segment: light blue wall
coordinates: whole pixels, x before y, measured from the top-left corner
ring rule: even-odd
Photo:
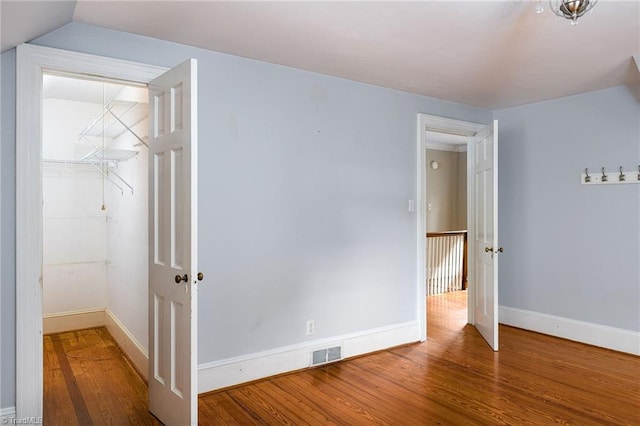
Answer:
[[[306,341],[303,322],[312,317],[316,322],[317,339],[415,319],[415,216],[406,211],[407,200],[415,198],[415,114],[419,112],[487,123],[493,113],[470,107],[161,41],[72,23],[36,42],[42,45],[168,66],[194,56],[199,61],[200,217],[199,261],[206,278],[200,289],[200,363]],[[500,123],[500,239],[506,250],[500,264],[500,304],[639,332],[640,292],[640,185],[581,187],[577,179],[583,167],[634,168],[640,163],[640,104],[627,87],[615,88],[494,112]],[[15,52],[2,55],[0,186],[1,356],[0,407],[14,406],[15,273]]]
[[[0,309],[0,408],[14,406],[15,396],[15,244],[15,62],[15,50],[0,55],[0,179]]]
[[[500,305],[640,332],[640,185],[582,186],[578,183],[580,174],[587,167],[594,175],[603,166],[614,173],[620,165],[627,170],[637,170],[640,163],[640,101],[638,88],[622,86],[499,111],[494,114],[499,121],[499,238],[506,251],[500,260]]]
[[[284,67],[80,24],[70,24],[34,42],[41,45],[172,67],[192,56],[198,60],[199,86],[199,264],[206,277],[199,290],[199,363],[204,363],[308,341],[304,332],[306,319],[315,319],[316,339],[416,320],[416,215],[407,211],[407,200],[416,198],[416,121],[418,112],[489,123],[493,112],[476,108]],[[1,260],[14,259],[14,227],[5,221],[14,217],[15,139],[12,132],[2,142],[2,191],[3,223]],[[14,265],[12,260],[3,265],[3,314],[14,315]],[[15,109],[10,101],[3,105],[3,120],[13,122]],[[13,334],[3,337],[3,356],[13,352]],[[14,90],[14,76],[7,76],[7,88]],[[13,316],[3,327],[13,333]],[[9,381],[3,381],[3,388],[13,392]],[[1,405],[12,405],[10,396]]]

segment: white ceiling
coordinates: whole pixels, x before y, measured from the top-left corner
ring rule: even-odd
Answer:
[[[553,14],[545,0],[546,12],[535,14],[536,1],[321,2],[228,2],[140,1],[14,2],[2,0],[2,50],[32,39],[70,21],[95,25],[219,51],[486,108],[497,109],[640,81],[640,73],[631,56],[640,54],[640,1],[602,0],[575,26]]]

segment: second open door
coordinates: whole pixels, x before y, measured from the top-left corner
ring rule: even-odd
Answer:
[[[469,150],[473,157],[473,181],[472,198],[473,206],[470,220],[472,233],[470,237],[472,249],[471,258],[474,274],[472,282],[474,286],[473,301],[474,324],[490,346],[495,352],[499,349],[498,328],[498,256],[503,250],[499,245],[498,234],[498,123],[495,119],[492,123],[477,132],[470,143]]]

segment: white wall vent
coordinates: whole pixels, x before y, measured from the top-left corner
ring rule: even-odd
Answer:
[[[311,366],[315,366],[337,361],[342,359],[342,350],[341,346],[336,346],[328,348],[315,350],[311,351]]]

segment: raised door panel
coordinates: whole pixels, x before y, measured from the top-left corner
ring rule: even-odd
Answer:
[[[197,281],[195,277],[197,273],[197,153],[196,102],[196,61],[190,59],[152,82],[149,87],[151,111],[150,161],[149,181],[150,185],[149,298],[150,359],[149,410],[164,423],[170,425],[197,424]]]

